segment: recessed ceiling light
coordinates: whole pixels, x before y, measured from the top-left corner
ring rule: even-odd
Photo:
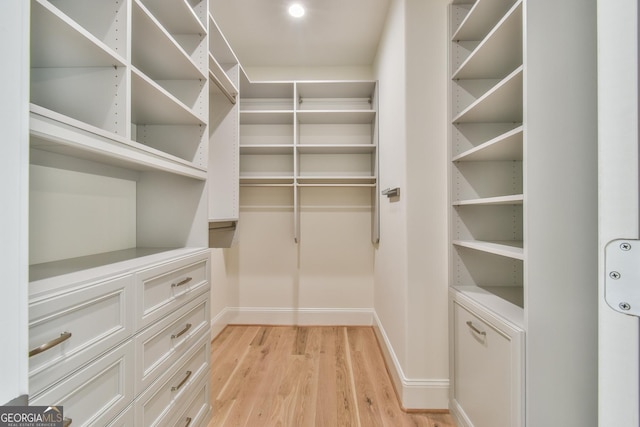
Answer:
[[[299,3],[294,3],[289,7],[288,11],[290,15],[296,18],[300,18],[301,17],[305,14],[305,10],[302,5],[298,4]]]

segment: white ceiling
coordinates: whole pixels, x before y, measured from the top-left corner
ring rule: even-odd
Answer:
[[[387,12],[391,0],[210,0],[211,12],[243,66],[257,67],[360,66],[372,64],[383,29]],[[302,4],[306,10],[305,16],[297,20],[293,19],[287,12],[289,5],[294,2]]]

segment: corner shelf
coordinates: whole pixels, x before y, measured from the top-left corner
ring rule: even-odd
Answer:
[[[509,258],[520,260],[524,260],[523,241],[488,241],[466,240],[453,240],[451,244],[458,246],[464,247],[491,254],[497,255]]]

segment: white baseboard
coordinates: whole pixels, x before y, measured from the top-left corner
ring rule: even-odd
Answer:
[[[405,376],[401,366],[385,331],[378,317],[374,311],[374,330],[377,336],[381,346],[383,355],[393,383],[403,407],[409,410],[413,409],[426,410],[444,410],[448,409],[449,397],[449,388],[450,384],[448,379],[410,379]]]
[[[211,334],[212,340],[222,331],[226,325],[233,324],[288,325],[324,325],[328,326],[341,325],[353,326],[357,325],[372,326],[374,314],[372,309],[351,308],[341,309],[332,308],[328,309],[322,308],[302,308],[296,309],[272,307],[263,308],[249,307],[227,307],[211,320],[212,329]]]
[[[293,325],[351,325],[373,326],[379,341],[393,383],[398,393],[402,406],[406,409],[427,409],[440,410],[448,408],[449,392],[449,379],[412,379],[406,378],[389,340],[374,310],[370,309],[341,309],[303,308],[299,309],[283,308],[227,307],[211,320],[211,338],[214,339],[228,324]]]

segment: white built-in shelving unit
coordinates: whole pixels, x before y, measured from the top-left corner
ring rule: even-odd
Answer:
[[[451,79],[450,173],[451,295],[451,410],[460,425],[521,426],[524,421],[524,400],[522,389],[524,382],[524,301],[523,297],[525,252],[523,240],[523,208],[526,198],[523,187],[523,23],[523,1],[478,0],[473,3],[454,1],[451,7],[450,75]]]
[[[451,411],[459,425],[523,426],[538,425],[551,418],[565,425],[583,425],[592,421],[586,416],[579,421],[570,414],[580,413],[586,401],[594,402],[595,360],[582,355],[596,353],[595,299],[596,227],[596,187],[595,76],[595,2],[562,2],[518,0],[452,0],[450,8],[450,151],[450,323]],[[563,80],[579,69],[580,78]],[[581,381],[561,380],[569,375]]]
[[[209,52],[208,57],[209,67],[209,168],[208,172],[209,200],[209,243],[211,247],[228,247],[232,241],[239,215],[239,184],[240,164],[239,141],[239,108],[240,64],[213,17],[209,13]]]
[[[377,136],[377,89],[375,81],[302,81],[280,82],[251,82],[244,73],[241,78],[240,133],[240,181],[242,186],[291,187],[294,195],[294,237],[299,240],[299,193],[309,187],[358,187],[371,190],[373,220],[372,225],[372,242],[379,241],[378,223]]]
[[[452,10],[453,29],[451,53],[451,162],[451,231],[454,248],[452,252],[452,277],[456,286],[508,286],[522,290],[523,231],[523,201],[527,198],[523,193],[523,101],[522,2],[481,0],[471,5],[454,3]],[[521,295],[512,302],[523,307]],[[485,260],[480,263],[474,262],[479,256]],[[505,274],[504,263],[509,265]]]
[[[31,404],[62,404],[74,424],[106,425],[117,418],[129,424],[176,423],[182,415],[192,417],[196,425],[206,424],[210,408],[208,400],[196,403],[196,396],[207,394],[208,361],[194,362],[195,354],[208,354],[208,294],[207,189],[209,153],[209,24],[208,3],[203,0],[31,0],[30,140],[29,237],[30,348],[49,342],[55,346],[30,358]],[[148,348],[138,337],[148,328],[184,328],[182,321],[199,300],[198,325],[183,332],[180,344],[173,337],[159,347]],[[163,370],[153,374],[154,383],[139,383],[142,373],[132,364],[134,351],[162,353]],[[164,385],[180,376],[185,363],[190,364],[193,374],[171,400],[164,402]],[[161,322],[142,321],[160,307],[166,318]],[[69,331],[69,337],[59,342],[55,338]],[[189,401],[195,414],[185,414]],[[156,404],[169,409],[155,412]]]

